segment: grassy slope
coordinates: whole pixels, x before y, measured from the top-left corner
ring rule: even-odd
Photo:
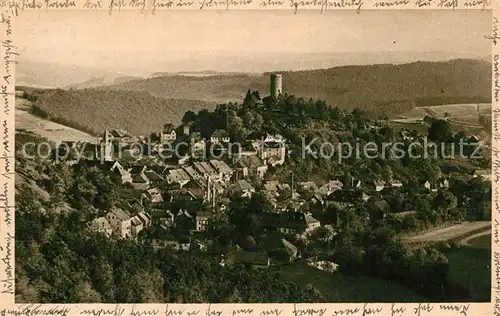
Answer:
[[[45,91],[37,102],[37,106],[44,112],[48,113],[51,119],[63,119],[69,125],[76,125],[95,134],[101,134],[105,128],[122,128],[136,135],[143,135],[160,131],[163,125],[168,122],[179,123],[186,110],[198,111],[205,108],[213,108],[214,105],[198,100],[183,100],[165,99],[152,96],[145,92],[119,91],[91,89],[69,91],[65,90],[55,90]]]
[[[472,301],[483,302],[490,301],[491,271],[486,267],[491,265],[491,249],[479,249],[464,247],[455,249],[446,254],[449,260],[450,266],[450,276],[452,283],[459,284],[468,289],[472,296]]]
[[[311,284],[323,294],[327,298],[328,302],[341,302],[345,303],[364,302],[417,302],[426,301],[425,298],[397,284],[379,279],[370,277],[352,277],[346,276],[336,273],[329,273],[318,270],[308,266],[303,263],[298,263],[285,266],[280,266],[278,269],[293,281],[303,286]]]

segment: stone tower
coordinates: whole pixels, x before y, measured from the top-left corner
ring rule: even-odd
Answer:
[[[282,94],[282,75],[280,74],[271,74],[270,79],[270,95],[272,98],[276,98],[280,95]]]

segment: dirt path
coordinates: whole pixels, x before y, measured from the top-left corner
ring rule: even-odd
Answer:
[[[464,245],[468,245],[470,240],[472,240],[478,237],[480,237],[486,235],[490,235],[492,232],[492,230],[490,229],[482,232],[481,232],[468,236],[460,241],[459,243]]]
[[[410,236],[402,237],[401,240],[406,243],[414,243],[433,242],[446,241],[459,238],[462,236],[466,236],[478,230],[485,230],[477,233],[478,234],[488,230],[488,228],[491,228],[491,221],[482,221],[480,222],[467,222],[443,228],[429,230],[421,233],[415,236]]]

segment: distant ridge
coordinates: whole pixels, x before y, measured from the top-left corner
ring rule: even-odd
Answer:
[[[419,106],[460,103],[491,103],[491,63],[479,60],[458,59],[445,62],[416,62],[399,65],[383,64],[364,66],[344,66],[327,69],[283,72],[283,92],[299,97],[326,100],[329,105],[347,109],[361,108],[376,116],[393,116]],[[239,75],[220,75],[193,77],[179,75],[133,80],[94,89],[86,89],[69,91],[60,89],[43,91],[37,103],[39,110],[61,120],[82,126],[83,130],[99,133],[106,127],[123,128],[137,135],[158,131],[165,122],[179,123],[186,110],[191,110],[196,112],[206,108],[213,109],[216,103],[229,101],[240,102],[249,88],[259,90],[262,97],[268,95],[269,79],[267,75]]]

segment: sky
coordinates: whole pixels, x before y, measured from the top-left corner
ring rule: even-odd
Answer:
[[[289,11],[157,11],[155,15],[145,17],[136,11],[114,12],[111,16],[107,12],[75,11],[23,12],[16,22],[16,37],[21,59],[67,65],[80,65],[89,67],[117,69],[128,67],[150,67],[154,62],[167,59],[171,61],[202,56],[238,56],[256,57],[270,53],[328,53],[429,52],[433,51],[470,54],[484,56],[491,52],[491,42],[484,38],[491,30],[491,13],[477,10],[433,11],[363,11],[359,14],[353,11],[330,11],[324,12],[299,10],[296,15]]]

